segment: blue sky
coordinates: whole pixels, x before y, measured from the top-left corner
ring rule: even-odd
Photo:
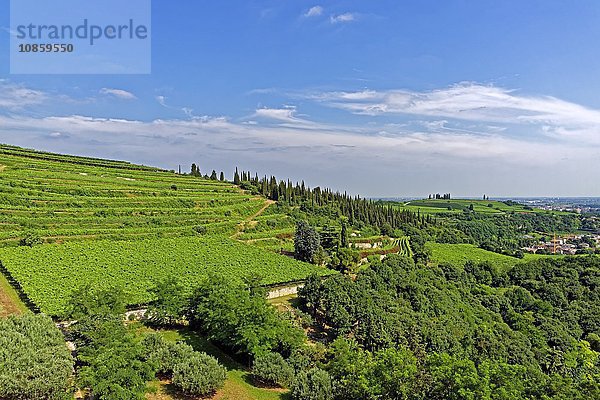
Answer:
[[[152,73],[148,75],[10,75],[9,70],[9,0],[0,0],[0,141],[41,149],[122,159],[170,168],[197,162],[203,171],[243,168],[369,196],[421,196],[433,192],[450,192],[459,196],[600,195],[600,95],[600,54],[597,43],[600,36],[600,4],[596,1],[330,1],[152,1]]]

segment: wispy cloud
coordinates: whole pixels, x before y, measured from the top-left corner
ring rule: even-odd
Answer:
[[[357,16],[353,13],[347,12],[346,13],[335,15],[330,16],[330,22],[333,24],[341,23],[345,23],[355,21],[356,17]]]
[[[0,31],[1,30],[7,33],[11,36],[17,36],[18,32],[13,30],[8,27],[0,27]]]
[[[520,95],[517,91],[498,87],[473,83],[464,83],[446,88],[424,92],[401,90],[378,91],[368,90],[353,92],[327,92],[309,96],[314,100],[329,106],[346,110],[353,113],[373,116],[382,115],[398,115],[402,114],[492,123],[526,125],[532,127],[538,126],[541,132],[559,137],[580,137],[600,143],[600,133],[597,128],[600,123],[600,110],[593,109],[574,103],[548,96],[530,96]]]
[[[170,107],[166,104],[166,102],[167,98],[165,96],[159,95],[157,96],[155,96],[155,100],[162,106],[168,108]]]
[[[2,108],[14,111],[20,110],[33,105],[38,105],[48,100],[50,96],[45,92],[28,88],[22,85],[12,83],[6,80],[0,80],[0,108]]]
[[[277,93],[278,89],[276,88],[255,88],[245,93],[248,95],[252,95],[269,94]]]
[[[252,117],[257,118],[263,118],[281,121],[294,122],[301,121],[295,116],[296,112],[296,106],[287,106],[282,108],[260,108],[256,110]]]
[[[188,116],[190,118],[194,118],[193,109],[187,107],[183,107],[182,110],[186,116]]]
[[[107,95],[121,99],[126,100],[133,100],[138,98],[132,93],[128,91],[120,89],[108,88],[103,88],[98,92],[103,95]]]
[[[148,122],[136,120],[97,118],[81,116],[69,116],[40,118],[26,117],[0,117],[0,129],[36,132],[58,132],[76,137],[86,137],[105,142],[124,141],[134,143],[151,132],[155,140],[170,141],[186,137],[192,141],[220,143],[229,147],[243,149],[256,142],[268,147],[288,145],[293,146],[317,146],[323,149],[321,156],[327,157],[328,149],[340,147],[355,149],[357,153],[347,156],[358,157],[365,152],[392,163],[399,156],[428,156],[435,155],[470,160],[491,158],[521,165],[544,164],[551,165],[559,154],[563,154],[569,148],[551,143],[530,142],[526,140],[507,137],[496,134],[482,134],[463,132],[442,133],[427,129],[420,131],[399,126],[390,125],[383,127],[354,127],[315,123],[297,118],[293,108],[269,109],[257,109],[254,117],[271,119],[280,123],[274,125],[235,123],[224,118],[206,117],[187,120],[156,120]],[[148,143],[148,153],[154,154],[156,144]],[[433,124],[432,128],[444,127],[445,120]],[[531,154],[545,155],[532,160]],[[589,150],[584,147],[576,152]],[[308,128],[302,123],[311,124]]]
[[[195,115],[193,109],[189,107],[178,107],[172,106],[167,103],[167,97],[166,97],[162,95],[157,95],[159,96],[155,96],[155,100],[162,106],[168,109],[182,111],[188,118],[193,119],[203,118],[205,117],[200,117]]]
[[[304,14],[304,17],[316,17],[322,15],[324,10],[322,6],[317,5],[312,7]]]

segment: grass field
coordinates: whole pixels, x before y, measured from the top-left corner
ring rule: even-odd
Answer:
[[[71,292],[84,284],[103,286],[116,284],[125,286],[131,304],[147,303],[150,299],[147,289],[157,281],[169,276],[178,277],[187,287],[191,287],[208,274],[215,273],[237,280],[248,274],[263,275],[265,284],[281,283],[303,279],[313,272],[328,273],[325,269],[318,268],[275,253],[282,248],[289,248],[289,233],[294,225],[289,217],[268,212],[271,202],[243,191],[230,183],[177,174],[155,168],[135,165],[126,162],[53,154],[0,145],[0,262],[20,285],[25,294],[43,311],[53,315],[60,314]],[[5,280],[0,280],[0,314],[16,313],[22,305]]]
[[[499,266],[504,269],[507,269],[522,261],[527,261],[547,257],[561,257],[559,256],[549,256],[530,254],[525,254],[524,258],[520,259],[484,250],[473,245],[467,244],[444,244],[428,242],[425,247],[431,251],[431,261],[436,264],[444,262],[462,266],[469,260],[477,262],[482,262],[487,261]]]

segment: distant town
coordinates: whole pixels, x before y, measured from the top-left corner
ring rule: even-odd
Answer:
[[[524,252],[538,254],[553,254],[570,255],[583,254],[600,253],[600,234],[574,234],[576,235],[550,236],[544,235],[538,238],[530,235],[524,235],[523,238],[532,242],[532,244],[521,248]]]
[[[582,214],[582,232],[575,234],[558,234],[544,233],[540,232],[539,235],[524,235],[523,238],[527,245],[521,248],[524,252],[538,254],[549,254],[570,255],[600,253],[600,198],[521,198],[512,200],[536,208],[549,211],[566,212]]]
[[[594,197],[574,197],[572,198],[495,198],[495,200],[505,201],[510,200],[533,207],[550,211],[554,211],[573,212],[583,214],[600,214],[600,198]]]

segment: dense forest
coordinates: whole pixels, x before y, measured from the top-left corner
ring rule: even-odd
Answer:
[[[595,257],[542,260],[518,265],[507,271],[500,271],[489,264],[468,263],[464,266],[444,265],[423,268],[409,259],[391,256],[359,273],[355,281],[341,275],[323,280],[314,277],[299,293],[303,309],[309,313],[332,344],[320,367],[329,373],[336,389],[335,398],[373,399],[377,398],[436,399],[456,398],[497,399],[579,399],[600,398],[599,334],[600,330],[599,307],[600,261]]]

